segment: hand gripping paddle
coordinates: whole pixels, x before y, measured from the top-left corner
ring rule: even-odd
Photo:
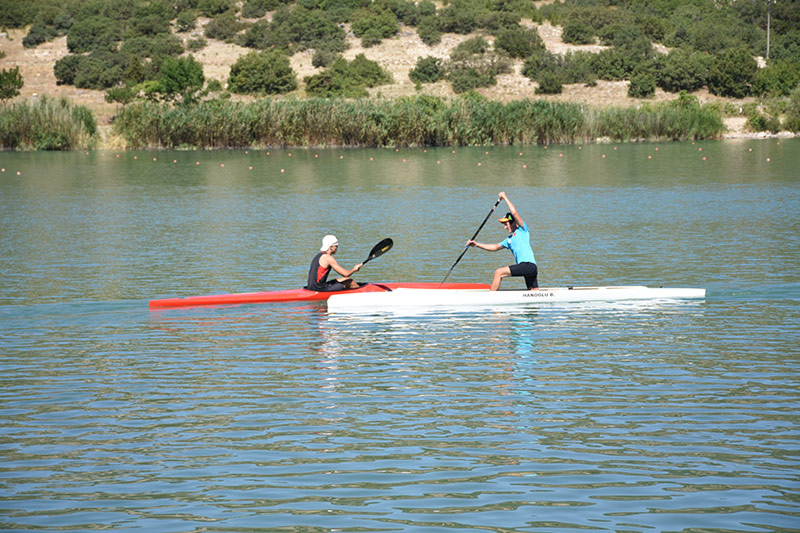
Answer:
[[[393,244],[393,240],[390,238],[386,238],[374,246],[370,252],[369,257],[362,263],[365,264],[375,258],[379,257],[392,248]]]

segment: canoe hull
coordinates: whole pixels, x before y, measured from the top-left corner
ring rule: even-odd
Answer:
[[[321,292],[302,289],[292,289],[288,290],[197,296],[150,300],[149,309],[160,309],[189,307],[227,305],[280,302],[325,301],[335,294],[350,294],[393,291],[400,288],[415,289],[437,289],[448,290],[459,289],[463,290],[488,288],[487,284],[471,283],[446,283],[442,285],[438,283],[404,283],[369,283],[362,286],[357,289],[337,292]]]
[[[510,306],[525,306],[547,304],[636,300],[705,299],[705,289],[689,288],[650,288],[642,286],[615,286],[613,287],[573,287],[543,288],[536,290],[511,290],[491,291],[487,289],[457,290],[444,291],[433,289],[400,288],[391,292],[358,294],[336,294],[328,300],[328,312],[350,312],[432,308],[473,309],[483,307]]]

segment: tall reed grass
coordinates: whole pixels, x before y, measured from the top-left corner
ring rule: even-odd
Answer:
[[[219,100],[175,107],[152,103],[139,103],[126,106],[114,120],[114,130],[133,148],[220,148],[314,146],[380,147],[391,146],[521,145],[588,142],[607,137],[615,141],[707,139],[720,136],[724,129],[719,112],[699,107],[679,107],[666,104],[624,108],[599,109],[576,104],[526,100],[503,103],[472,97],[449,100],[425,95],[390,100],[282,99],[266,99],[248,103]]]
[[[55,99],[44,96],[36,102],[0,106],[0,149],[13,150],[66,150],[91,148],[96,142],[97,125],[93,113],[87,107],[73,104],[66,98]]]

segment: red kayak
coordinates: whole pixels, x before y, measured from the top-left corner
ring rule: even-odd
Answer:
[[[398,288],[431,289],[439,288],[444,289],[488,289],[490,285],[477,283],[368,283],[356,289],[333,292],[320,292],[301,288],[288,290],[261,292],[197,296],[151,300],[149,304],[150,309],[157,309],[200,306],[207,306],[258,303],[299,301],[320,301],[327,300],[332,294],[351,293],[380,292],[391,291]]]

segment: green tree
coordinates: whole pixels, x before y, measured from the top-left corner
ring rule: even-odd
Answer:
[[[557,73],[550,71],[543,71],[537,78],[539,85],[535,92],[538,94],[561,94],[563,86],[560,77]]]
[[[378,44],[384,39],[391,37],[399,30],[399,25],[398,20],[394,13],[388,10],[380,10],[377,12],[370,10],[359,10],[354,16],[352,24],[352,30],[355,36],[361,38],[363,47],[369,47]]]
[[[287,56],[277,51],[267,51],[265,52],[252,52],[241,57],[232,65],[229,80],[229,88],[232,92],[242,94],[253,93],[278,94],[290,92],[297,88],[297,79]]]
[[[237,33],[246,27],[247,25],[239,21],[233,12],[228,11],[212,19],[205,27],[205,36],[209,38],[225,41],[231,41]]]
[[[317,10],[309,10],[297,5],[294,9],[282,8],[275,12],[269,28],[270,36],[269,44],[281,48],[289,47],[293,52],[305,50],[311,48],[322,48],[340,52],[345,50],[347,46],[345,31],[325,16],[324,12]]]
[[[20,75],[18,66],[10,69],[3,69],[0,73],[0,100],[6,101],[19,95],[24,83],[23,77]]]
[[[715,57],[708,74],[708,88],[711,93],[720,96],[736,98],[741,98],[747,96],[751,93],[751,85],[758,68],[756,61],[744,46],[734,49],[729,49]]]
[[[195,93],[201,89],[205,80],[202,65],[195,60],[192,55],[187,58],[167,58],[162,65],[159,80],[168,99],[175,98],[179,96],[185,101],[193,101]]]
[[[771,63],[766,67],[757,71],[754,77],[752,91],[753,95],[763,96],[765,95],[784,96],[788,96],[794,88],[800,84],[800,60],[796,61],[779,60]]]
[[[306,94],[323,97],[367,97],[369,92],[365,89],[393,82],[391,74],[385,71],[377,62],[367,59],[364,54],[358,54],[351,63],[342,58],[337,59],[329,69],[319,74],[304,78],[306,85]]]
[[[635,98],[648,98],[654,96],[656,87],[655,78],[652,73],[647,71],[647,69],[641,69],[636,71],[631,75],[629,88],[628,89],[628,96]]]
[[[442,33],[439,27],[438,21],[436,15],[431,15],[422,18],[417,25],[417,32],[422,42],[429,46],[437,44],[441,41]]]
[[[214,17],[234,8],[234,4],[233,0],[199,0],[197,3],[197,7],[203,15],[210,17]]]
[[[98,16],[94,16],[86,19],[79,20],[72,25],[67,35],[67,46],[69,51],[73,53],[89,52],[95,50],[112,50],[113,44],[120,40],[121,36],[121,28],[117,21],[106,17]]]
[[[579,20],[573,20],[575,21],[570,21],[563,27],[562,38],[565,43],[568,43],[582,45],[594,43],[594,32],[591,27]]]
[[[682,90],[693,92],[705,86],[711,57],[705,54],[693,52],[687,49],[680,48],[672,51],[664,58],[658,60],[659,68],[657,72],[657,85],[667,92],[678,92]]]
[[[500,49],[505,50],[511,57],[516,58],[524,59],[532,55],[536,51],[546,48],[537,30],[529,28],[518,27],[503,30],[498,34],[495,46]]]
[[[418,57],[415,67],[409,73],[409,78],[416,83],[434,83],[444,78],[446,73],[443,63],[441,59],[433,56]]]

